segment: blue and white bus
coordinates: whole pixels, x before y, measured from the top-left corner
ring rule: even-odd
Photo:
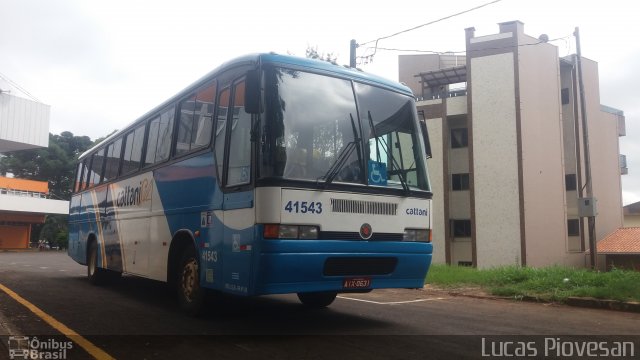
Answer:
[[[89,280],[96,285],[124,273],[166,282],[176,287],[182,309],[193,314],[203,307],[203,293],[208,289],[242,296],[296,293],[303,304],[316,307],[327,307],[340,292],[364,292],[379,288],[422,288],[431,260],[431,193],[426,163],[429,150],[424,123],[418,120],[413,94],[406,86],[352,69],[325,62],[270,53],[245,56],[226,63],[80,156],[70,206],[68,254],[78,263],[87,265]]]

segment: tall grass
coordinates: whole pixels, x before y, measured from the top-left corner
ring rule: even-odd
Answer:
[[[427,276],[426,283],[444,287],[479,286],[494,295],[515,297],[526,296],[534,297],[548,301],[563,301],[568,297],[574,296],[627,301],[640,301],[640,272],[617,270],[606,272],[597,272],[585,269],[577,269],[557,266],[542,268],[519,267],[513,266],[479,270],[474,268],[433,264]]]

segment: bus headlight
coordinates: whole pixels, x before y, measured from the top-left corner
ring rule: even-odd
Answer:
[[[305,225],[296,225],[274,224],[264,224],[263,237],[266,239],[318,239],[318,235],[319,231],[317,226]]]
[[[422,242],[431,242],[431,233],[430,229],[405,229],[403,237],[403,241]]]

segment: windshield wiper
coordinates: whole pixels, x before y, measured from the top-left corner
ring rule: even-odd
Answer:
[[[383,139],[378,138],[370,111],[368,111],[368,119],[370,127],[376,142],[376,149],[377,161],[380,162],[380,152],[379,141],[381,141],[384,146],[381,147],[385,152],[387,158],[391,160],[394,167],[398,169],[397,172],[401,185],[404,191],[408,194],[410,193],[410,189],[407,183],[405,176],[406,174],[404,168],[400,166],[389,148],[387,142]],[[397,140],[399,144],[399,138],[397,135]],[[402,154],[399,155],[402,156]]]
[[[343,168],[350,156],[354,149],[357,151],[358,161],[358,165],[362,175],[362,155],[360,146],[361,139],[358,135],[357,129],[352,114],[350,114],[350,118],[354,139],[354,140],[348,143],[341,151],[336,160],[329,168],[325,174],[317,179],[325,179],[325,187],[332,183],[335,178],[340,172]]]

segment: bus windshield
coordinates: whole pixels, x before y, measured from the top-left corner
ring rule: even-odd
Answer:
[[[312,181],[317,184],[344,183],[429,191],[422,134],[419,130],[414,103],[411,97],[386,89],[335,77],[276,67],[265,69],[265,95],[267,115],[263,127],[262,155],[260,175],[264,177],[277,177],[294,180]]]

